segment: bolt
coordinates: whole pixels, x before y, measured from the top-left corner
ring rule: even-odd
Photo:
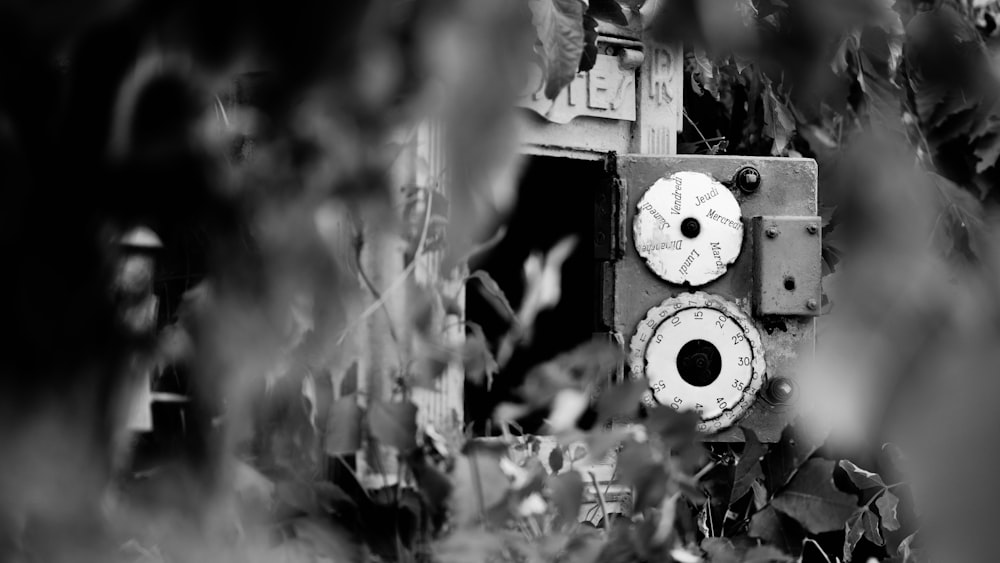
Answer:
[[[790,402],[795,392],[795,385],[788,379],[783,377],[779,377],[772,380],[768,386],[767,393],[772,402],[780,404],[784,404]]]
[[[761,177],[759,172],[754,166],[745,166],[738,170],[734,178],[735,183],[739,189],[748,194],[758,191],[761,186]]]
[[[777,237],[779,233],[776,227],[770,227],[766,230],[766,234],[768,238],[775,238]]]
[[[683,220],[681,227],[681,231],[684,236],[690,239],[696,238],[700,233],[700,224],[698,220],[694,218],[688,218]]]
[[[807,225],[806,229],[809,234],[817,234],[818,230],[817,226],[813,224],[809,224],[811,225]]]
[[[817,310],[819,306],[817,300],[815,299],[809,299],[806,304],[806,305],[808,309],[813,311]]]

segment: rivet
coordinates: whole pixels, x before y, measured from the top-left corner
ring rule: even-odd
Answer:
[[[753,193],[759,190],[761,186],[761,177],[759,172],[754,166],[745,166],[737,171],[734,179],[735,183],[739,189],[746,193]]]
[[[813,224],[808,224],[810,225],[807,225],[806,229],[809,234],[815,234],[819,231],[817,226]]]
[[[779,234],[778,230],[774,227],[770,227],[766,230],[766,234],[768,238],[776,238]]]
[[[768,386],[768,396],[773,402],[781,404],[789,402],[795,394],[795,385],[788,379],[783,377],[779,377],[772,380]]]
[[[817,300],[813,299],[809,299],[806,304],[807,308],[814,311],[818,309],[818,304]]]

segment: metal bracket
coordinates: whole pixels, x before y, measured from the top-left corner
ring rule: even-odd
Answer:
[[[594,260],[615,261],[621,258],[624,253],[624,237],[622,231],[624,223],[622,202],[623,198],[623,187],[621,179],[612,175],[597,188],[595,195],[594,214]]]
[[[813,216],[756,216],[751,219],[753,247],[753,304],[756,315],[815,316],[819,314],[822,295],[821,278],[821,218]]]

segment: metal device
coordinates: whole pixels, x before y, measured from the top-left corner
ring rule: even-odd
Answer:
[[[804,159],[709,156],[609,156],[607,163],[609,179],[595,206],[595,239],[596,275],[604,298],[599,313],[603,326],[628,344],[627,376],[647,378],[650,388],[642,400],[648,405],[663,405],[679,410],[696,410],[701,416],[700,428],[711,441],[740,441],[743,437],[737,426],[752,429],[762,441],[777,441],[790,416],[796,395],[797,360],[812,353],[815,338],[814,317],[819,314],[821,299],[821,222],[817,214],[815,161]]]

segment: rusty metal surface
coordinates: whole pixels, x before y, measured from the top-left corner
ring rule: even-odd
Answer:
[[[618,176],[624,183],[627,194],[625,203],[626,223],[631,224],[638,202],[645,190],[659,179],[679,171],[690,170],[706,173],[727,184],[743,166],[754,166],[761,174],[761,188],[751,195],[731,187],[745,217],[775,215],[814,216],[817,211],[816,193],[817,171],[815,162],[808,159],[703,156],[653,156],[619,155],[616,166]],[[690,290],[690,286],[669,284],[650,271],[635,249],[629,228],[624,230],[626,241],[623,258],[615,263],[614,329],[631,339],[639,322],[649,310],[668,298]],[[794,380],[797,361],[801,355],[811,353],[814,345],[815,330],[812,318],[796,316],[773,319],[765,326],[757,316],[753,319],[761,334],[768,368],[767,378],[784,377]],[[723,276],[697,289],[735,302],[745,311],[750,312],[753,289],[752,237],[744,237],[740,256]],[[758,400],[740,423],[756,430],[762,441],[779,440],[788,408]],[[742,440],[742,433],[733,430],[714,435],[714,440],[731,441]]]
[[[822,297],[821,278],[821,221],[819,217],[759,216],[751,220],[754,251],[753,303],[755,315],[791,315],[818,316]]]

